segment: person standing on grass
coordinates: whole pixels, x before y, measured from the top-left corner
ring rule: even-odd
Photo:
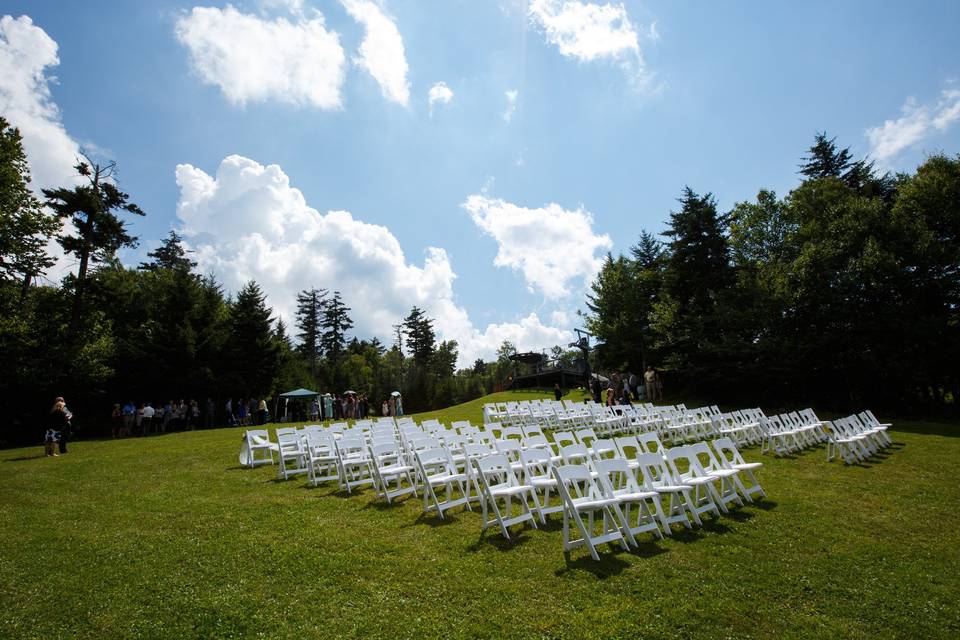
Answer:
[[[397,414],[398,416],[402,416],[404,415],[402,402],[402,396],[398,395],[396,398],[396,406]]]
[[[70,423],[72,416],[66,406],[63,397],[57,397],[50,412],[49,420],[49,424],[45,440],[48,455],[58,456],[59,455],[54,448],[55,444],[59,446],[60,453],[67,453],[67,443],[70,427]]]
[[[648,366],[644,375],[644,379],[646,395],[646,402],[653,402],[656,398],[657,380],[657,376],[652,366]]]
[[[153,419],[156,414],[151,402],[147,402],[142,411],[142,435],[149,435],[153,423]]]
[[[555,383],[554,388],[554,393],[556,401],[560,401],[562,397],[562,390],[559,384],[560,383]]]
[[[123,411],[119,403],[114,403],[111,415],[111,437],[115,438],[123,434]]]
[[[132,433],[133,427],[135,423],[137,410],[136,406],[132,400],[129,400],[123,407],[123,435],[130,436]]]
[[[389,415],[389,405],[388,400],[384,399],[382,403],[381,410],[381,415],[385,417]]]
[[[258,425],[266,425],[267,421],[267,406],[266,399],[262,399],[259,401],[257,414],[258,420]]]

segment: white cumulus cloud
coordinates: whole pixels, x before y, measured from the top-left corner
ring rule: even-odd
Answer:
[[[866,129],[866,135],[872,145],[869,153],[881,166],[888,167],[894,157],[904,150],[918,143],[936,133],[944,131],[960,118],[960,90],[954,89],[943,90],[935,105],[921,105],[911,96],[901,108],[902,116],[895,120],[887,120],[881,125]]]
[[[347,12],[365,28],[365,35],[360,47],[360,54],[356,61],[362,68],[366,69],[379,85],[385,98],[406,106],[409,102],[410,85],[407,79],[408,68],[402,36],[394,21],[375,3],[369,0],[340,0]]]
[[[443,104],[448,104],[453,100],[454,94],[452,90],[442,80],[432,85],[428,93],[428,99],[430,114],[432,117],[434,105],[438,103]]]
[[[322,213],[307,204],[301,192],[290,184],[287,176],[278,165],[264,165],[235,154],[224,159],[213,176],[189,164],[178,165],[175,176],[181,192],[176,212],[201,271],[213,273],[229,291],[235,292],[247,281],[254,278],[267,292],[270,304],[292,325],[296,292],[313,286],[341,291],[355,321],[354,335],[366,337],[378,336],[390,342],[391,328],[417,304],[435,319],[439,339],[456,339],[460,345],[460,364],[465,367],[478,357],[490,359],[505,338],[525,349],[538,349],[573,340],[568,330],[544,325],[534,312],[514,322],[487,325],[482,331],[474,326],[465,309],[456,303],[452,284],[456,277],[448,254],[442,248],[428,247],[422,265],[409,262],[395,236],[386,227],[363,222],[344,210]]]
[[[40,188],[58,187],[76,182],[76,172],[73,168],[79,156],[79,146],[67,133],[62,123],[59,110],[51,95],[50,85],[55,79],[46,72],[59,64],[58,45],[43,29],[35,25],[29,16],[14,18],[8,15],[0,18],[0,113],[21,132],[33,179],[33,188],[39,193]]]
[[[628,55],[640,61],[640,49],[637,31],[631,22],[623,4],[600,4],[570,0],[531,0],[528,11],[531,21],[542,30],[547,41],[556,46],[562,55],[586,62],[604,58],[621,59]]]
[[[79,177],[74,167],[80,155],[80,146],[65,130],[58,108],[51,95],[50,86],[56,80],[47,71],[59,65],[58,45],[43,29],[35,25],[29,16],[14,18],[8,15],[0,18],[0,114],[20,130],[32,177],[31,188],[42,199],[41,189],[79,184]],[[75,261],[65,255],[61,247],[54,239],[47,244],[47,251],[57,261],[45,274],[54,281],[58,281],[75,267]],[[72,232],[72,223],[66,222],[67,233]]]
[[[519,93],[517,89],[513,89],[505,91],[505,95],[507,102],[507,106],[502,116],[504,121],[509,124],[512,120],[513,115],[516,110]]]
[[[224,9],[205,7],[196,7],[176,21],[176,37],[189,50],[192,69],[203,82],[218,86],[228,100],[238,105],[270,99],[294,105],[310,105],[323,109],[334,109],[341,106],[341,88],[345,78],[346,58],[337,33],[326,28],[323,15],[315,11],[309,19],[301,17],[292,23],[283,17],[270,20],[251,14],[244,14],[228,4]]]
[[[507,267],[522,273],[530,291],[540,291],[547,299],[560,299],[574,292],[572,282],[579,280],[584,284],[592,279],[600,268],[603,250],[612,248],[612,242],[607,234],[597,235],[593,230],[593,216],[582,208],[567,211],[554,202],[540,208],[531,209],[480,194],[468,196],[463,206],[477,226],[497,241],[499,249],[494,261],[495,266]]]

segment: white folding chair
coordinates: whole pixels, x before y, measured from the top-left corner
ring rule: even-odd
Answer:
[[[333,434],[325,431],[308,431],[307,436],[306,451],[308,480],[313,486],[317,486],[322,482],[330,481],[339,479],[339,470],[335,439]]]
[[[278,434],[278,457],[279,461],[278,476],[285,480],[300,473],[307,473],[306,456],[301,435],[295,428],[292,432],[288,431]]]
[[[689,452],[696,458],[699,468],[705,475],[713,476],[720,486],[716,490],[714,494],[718,502],[718,506],[723,506],[732,503],[738,506],[744,506],[740,494],[746,491],[738,476],[738,470],[728,467],[724,467],[705,441],[688,445]]]
[[[344,435],[336,442],[337,446],[338,463],[340,479],[340,487],[346,489],[348,493],[352,493],[353,488],[373,484],[374,478],[367,447],[363,435]]]
[[[662,455],[655,453],[645,453],[637,455],[637,460],[643,481],[640,486],[646,490],[655,490],[662,496],[669,496],[668,512],[664,512],[661,505],[657,504],[657,514],[661,522],[663,534],[672,535],[671,524],[678,523],[689,529],[691,528],[691,517],[697,525],[703,524],[697,512],[693,507],[692,487],[678,482],[673,477]]]
[[[669,448],[665,453],[665,459],[675,480],[682,484],[692,487],[692,507],[698,516],[703,513],[711,512],[719,518],[722,512],[727,513],[726,507],[721,503],[716,489],[713,483],[718,477],[706,474],[700,466],[696,456],[688,446]]]
[[[590,471],[585,465],[565,465],[553,467],[552,471],[557,482],[557,486],[565,507],[563,511],[563,542],[565,551],[584,546],[588,547],[591,557],[596,561],[600,561],[596,546],[607,543],[618,543],[624,551],[629,549],[613,509],[618,505],[617,499],[604,494],[591,475]],[[571,520],[579,533],[579,538],[571,538],[570,531]],[[595,533],[595,518],[600,515],[600,533]]]
[[[532,497],[536,506],[533,486],[519,483],[506,456],[499,453],[472,460],[484,497],[482,501],[482,530],[497,523],[504,537],[510,539],[508,527],[528,521],[533,527],[537,527],[527,499]],[[514,500],[520,509],[519,515],[514,515]],[[493,518],[488,518],[488,512],[492,512]]]
[[[660,506],[660,494],[655,490],[650,489],[644,490],[638,485],[632,471],[628,467],[624,459],[605,459],[594,462],[600,484],[606,490],[607,494],[617,499],[619,508],[614,512],[621,520],[625,538],[633,545],[637,545],[636,536],[651,531],[656,539],[662,539],[663,535],[657,523],[658,510]],[[636,519],[632,518],[632,510],[636,506]]]
[[[562,511],[564,507],[562,503],[550,505],[551,492],[557,491],[557,482],[552,473],[553,460],[548,450],[537,448],[530,448],[522,451],[520,457],[523,468],[524,481],[534,488],[533,498],[535,505],[535,510],[538,514],[542,523],[546,525],[546,515]]]
[[[423,483],[423,507],[425,512],[436,511],[440,518],[444,519],[444,512],[459,505],[465,505],[468,510],[472,510],[469,503],[470,498],[467,483],[467,473],[458,471],[448,451],[442,447],[417,451],[415,457],[420,477]],[[444,488],[442,501],[438,491]]]
[[[412,493],[416,497],[416,484],[414,480],[415,471],[414,466],[409,464],[405,454],[395,442],[385,442],[370,445],[370,457],[374,474],[375,483],[374,484],[378,497],[386,498],[389,504],[395,498]]]
[[[745,461],[732,439],[724,437],[715,439],[712,443],[713,447],[716,452],[721,465],[727,468],[735,469],[741,474],[738,478],[740,482],[739,487],[743,493],[743,497],[752,503],[752,495],[757,494],[761,497],[767,496],[755,476],[754,471],[764,465],[759,462],[749,463]],[[750,482],[749,486],[743,483],[743,475],[746,475]]]
[[[241,449],[240,456],[240,464],[244,466],[252,468],[264,464],[274,464],[273,452],[278,449],[277,445],[270,441],[269,430],[247,430],[244,435],[244,444]]]

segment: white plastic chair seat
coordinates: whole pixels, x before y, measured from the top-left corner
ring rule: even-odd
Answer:
[[[430,484],[434,486],[439,485],[443,485],[454,482],[465,482],[467,478],[466,474],[460,473],[456,474],[444,474],[432,476],[428,479]]]
[[[414,471],[414,467],[410,465],[395,464],[393,465],[379,467],[380,475],[392,475]]]
[[[682,479],[684,484],[691,487],[708,485],[720,477],[712,474],[707,476],[701,476],[686,478]]]
[[[758,462],[753,462],[751,463],[740,463],[731,465],[734,469],[739,470],[754,470],[762,467],[764,463]]]
[[[690,486],[676,485],[658,485],[653,488],[659,493],[679,493],[688,490]]]
[[[490,488],[490,493],[495,496],[514,496],[523,494],[530,491],[533,488],[529,485],[519,485],[515,486],[498,486]]]
[[[529,484],[534,487],[539,489],[542,488],[555,488],[557,484],[555,479],[544,477],[533,477],[528,480]]]
[[[619,501],[626,502],[635,502],[652,498],[656,498],[659,494],[655,491],[625,492],[615,491],[614,495]]]
[[[612,498],[580,497],[582,498],[573,498],[572,502],[577,511],[590,511],[599,509],[605,507],[616,505],[619,500]]]

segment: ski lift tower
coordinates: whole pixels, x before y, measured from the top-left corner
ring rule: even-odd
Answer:
[[[584,364],[585,374],[587,381],[587,387],[589,388],[592,374],[589,361],[589,352],[590,350],[589,339],[593,335],[581,329],[574,329],[578,337],[576,341],[569,344],[568,347],[579,349],[582,353]]]

